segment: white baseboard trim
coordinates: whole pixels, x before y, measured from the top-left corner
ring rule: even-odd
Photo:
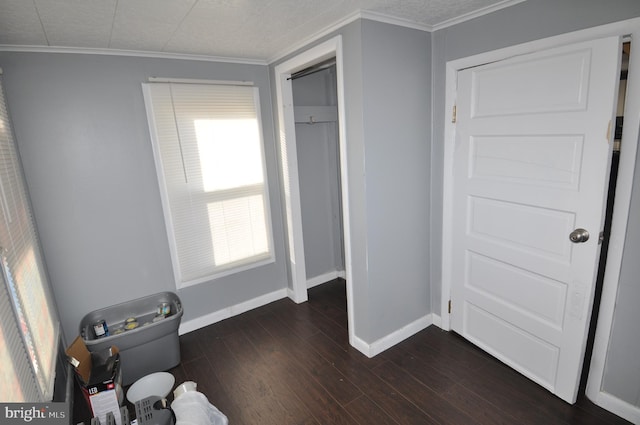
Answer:
[[[287,287],[286,290],[287,297],[291,299],[291,300],[295,302],[295,295],[294,291],[290,288]]]
[[[350,345],[359,351],[366,356],[370,358],[374,356],[371,353],[370,345],[363,340],[354,335],[353,334],[350,338]]]
[[[350,342],[352,346],[365,355],[370,358],[379,354],[433,324],[433,314],[428,314],[382,338],[370,344],[355,336],[354,336]]]
[[[238,304],[181,323],[178,330],[179,336],[223,320],[243,313],[250,310],[260,307],[288,296],[288,290],[284,288],[279,290],[266,294]]]
[[[442,319],[440,315],[435,314],[431,314],[432,318],[432,324],[444,330],[449,330],[442,327]]]
[[[336,270],[308,279],[307,280],[307,287],[308,289],[330,281],[339,278],[346,279],[345,271],[340,271]]]
[[[592,400],[595,404],[621,417],[622,418],[627,420],[634,424],[640,424],[640,407],[631,404],[619,399],[608,393],[600,391],[596,398]]]
[[[289,288],[286,289],[287,297],[289,298],[294,302],[297,304],[300,304],[304,302],[308,301],[308,296],[307,291],[304,291],[304,292],[300,294],[296,294],[296,293],[293,289]]]

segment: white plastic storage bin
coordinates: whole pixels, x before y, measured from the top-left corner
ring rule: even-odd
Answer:
[[[126,386],[151,373],[169,370],[180,363],[180,353],[178,329],[183,312],[181,301],[177,295],[171,292],[163,292],[91,312],[82,319],[80,326],[80,333],[89,351],[98,351],[113,345],[119,348],[123,383]],[[98,337],[93,326],[102,321],[106,323],[109,335]]]

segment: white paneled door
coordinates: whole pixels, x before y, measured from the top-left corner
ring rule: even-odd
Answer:
[[[568,402],[575,403],[590,318],[599,254],[599,234],[603,227],[610,158],[621,45],[618,36],[534,53],[464,70],[458,73],[456,140],[454,159],[453,203],[454,207],[452,242],[451,323],[453,330]]]

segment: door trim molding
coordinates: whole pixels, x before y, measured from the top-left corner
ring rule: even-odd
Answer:
[[[455,125],[451,121],[451,113],[455,104],[457,89],[457,72],[463,69],[509,58],[515,56],[569,44],[612,36],[624,36],[631,35],[635,43],[632,42],[627,89],[627,100],[624,113],[625,127],[623,135],[621,157],[616,190],[610,242],[599,315],[586,395],[594,402],[626,419],[637,421],[640,416],[640,409],[634,406],[621,409],[624,403],[612,403],[610,395],[602,392],[601,387],[607,350],[613,319],[629,212],[640,124],[640,18],[627,20],[533,41],[497,50],[446,62],[444,146],[443,205],[442,260],[441,327],[446,330],[451,330],[448,302],[450,298],[452,254],[451,249],[453,198],[453,154],[455,146]]]
[[[287,232],[286,242],[289,256],[291,286],[288,291],[289,297],[297,304],[308,300],[307,281],[303,240],[302,216],[300,202],[300,194],[293,103],[292,83],[288,78],[294,73],[322,60],[335,56],[336,60],[337,99],[338,106],[339,162],[341,191],[345,269],[349,340],[355,341],[353,318],[353,296],[352,257],[350,223],[347,147],[344,83],[342,36],[338,35],[276,66],[275,71],[277,114],[279,131],[280,165],[280,176],[282,183],[285,221]]]

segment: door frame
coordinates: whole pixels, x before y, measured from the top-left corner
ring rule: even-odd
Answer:
[[[600,389],[608,343],[612,324],[621,266],[629,212],[640,124],[640,52],[640,17],[560,35],[446,62],[446,89],[444,135],[443,211],[442,254],[441,329],[451,330],[450,315],[448,311],[451,287],[451,271],[453,255],[451,238],[453,227],[453,174],[455,139],[455,123],[451,122],[452,112],[456,101],[457,85],[457,74],[460,70],[510,58],[516,56],[579,42],[612,36],[631,36],[632,40],[624,118],[625,124],[622,139],[619,170],[616,189],[610,240],[600,308],[587,391],[588,396],[594,401],[599,400],[607,404]]]
[[[353,285],[351,261],[350,216],[348,189],[348,172],[346,126],[342,42],[342,37],[338,35],[280,64],[275,67],[276,99],[277,107],[276,112],[279,126],[280,176],[282,183],[285,221],[287,232],[286,244],[288,249],[291,286],[287,291],[289,297],[296,303],[306,302],[308,298],[302,220],[295,127],[293,96],[291,74],[306,68],[321,61],[336,56],[336,71],[337,91],[339,163],[342,212],[343,243],[347,297],[348,329],[350,341],[354,339],[352,320],[353,312]]]

